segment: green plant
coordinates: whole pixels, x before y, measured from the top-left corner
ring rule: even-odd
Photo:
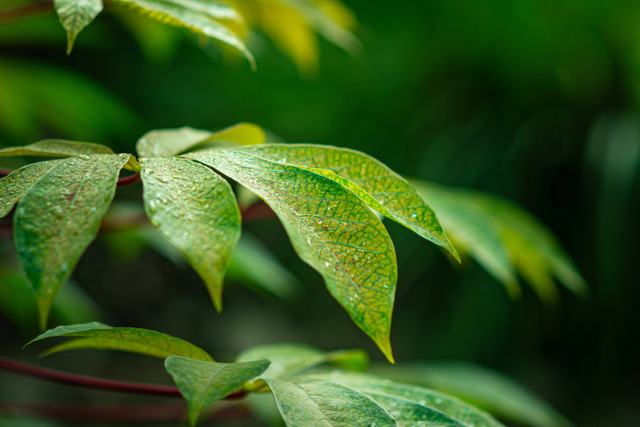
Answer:
[[[264,200],[282,222],[299,257],[322,275],[328,290],[354,321],[376,344],[389,361],[393,361],[389,337],[397,274],[394,246],[378,215],[394,220],[442,248],[459,261],[458,254],[446,236],[435,213],[422,197],[432,203],[458,247],[473,257],[506,286],[512,296],[517,296],[516,267],[544,298],[552,299],[555,288],[551,275],[576,292],[584,291],[584,283],[553,237],[526,213],[501,200],[418,182],[415,188],[380,162],[358,151],[317,145],[267,143],[264,131],[256,125],[243,123],[214,133],[189,127],[148,132],[137,143],[138,158],[130,154],[116,154],[108,146],[64,140],[46,140],[22,147],[0,149],[0,156],[52,156],[64,159],[31,163],[12,172],[0,181],[0,213],[5,217],[17,204],[12,223],[17,254],[37,299],[41,329],[45,329],[54,298],[71,275],[82,254],[97,235],[118,186],[142,181],[144,209],[149,220],[183,255],[204,281],[216,310],[222,310],[222,280],[240,235],[241,212],[231,186],[221,173]],[[53,328],[32,341],[55,337],[76,337],[47,351],[44,355],[66,350],[88,348],[121,350],[164,358],[165,366],[188,405],[192,425],[207,405],[231,395],[271,391],[287,425],[434,425],[501,425],[492,416],[452,396],[423,387],[394,382],[358,372],[366,367],[366,356],[359,351],[324,352],[296,344],[266,346],[247,350],[232,363],[218,363],[206,352],[185,341],[156,332],[137,328],[114,328],[95,322]],[[234,9],[202,9],[202,2],[152,1],[118,1],[150,15],[219,40],[238,49],[252,59],[242,40],[221,23]],[[80,2],[55,2],[71,48],[79,31],[100,12],[101,2],[88,3],[90,8],[79,8]],[[557,426],[565,422],[559,415],[548,416]],[[122,168],[133,173],[120,177]],[[327,364],[336,365],[339,369],[326,369]]]

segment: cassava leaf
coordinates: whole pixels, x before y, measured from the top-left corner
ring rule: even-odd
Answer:
[[[163,235],[183,252],[187,260],[204,281],[217,311],[222,309],[222,289],[224,274],[234,249],[240,237],[241,221],[240,213],[232,189],[226,181],[206,166],[188,159],[174,158],[144,158],[140,160],[142,167],[141,175],[144,187],[143,194],[146,212],[153,225],[159,228]]]
[[[321,380],[301,378],[294,378],[290,380],[275,379],[266,381],[275,397],[278,408],[287,426],[293,427],[330,426],[372,426],[381,427],[396,426],[397,424],[390,414],[368,396],[350,388],[334,383]]]
[[[24,166],[12,172],[7,176],[0,180],[0,218],[6,216],[20,199],[38,179],[55,165],[57,161],[53,160],[54,161],[38,162]]]
[[[407,181],[377,160],[363,153],[353,150],[328,146],[305,144],[271,144],[257,147],[246,147],[245,151],[267,159],[306,168],[333,180],[354,192],[373,209],[394,220],[448,251],[457,258],[457,254],[441,227],[435,213],[424,201]]]
[[[352,192],[338,183],[314,172],[294,166],[270,161],[248,152],[238,151],[214,151],[193,153],[185,155],[216,168],[263,198],[281,220],[298,255],[322,275],[329,291],[347,311],[352,319],[379,347],[389,360],[393,360],[389,339],[391,320],[397,275],[395,252],[392,242],[385,228],[373,212]]]
[[[61,326],[51,329],[40,335],[26,345],[48,338],[57,337],[83,337],[78,339],[71,340],[56,346],[42,353],[41,357],[62,351],[74,349],[106,349],[124,351],[163,358],[174,355],[181,356],[203,361],[212,362],[213,360],[210,355],[198,347],[184,340],[151,330],[137,328],[119,327],[113,327],[98,322]]]
[[[26,193],[18,205],[14,219],[14,239],[18,256],[36,295],[40,316],[41,328],[45,328],[51,304],[58,290],[70,276],[81,255],[96,236],[102,219],[114,196],[119,172],[129,159],[129,155],[98,154],[98,155],[76,157],[60,161],[39,179]]]
[[[102,0],[54,0],[54,6],[59,17],[61,23],[65,29],[67,34],[67,55],[71,52],[75,40],[80,31],[90,24],[94,19],[103,9],[103,4]]]
[[[36,142],[25,146],[11,147],[0,149],[0,157],[21,156],[74,157],[72,156],[101,154],[115,154],[109,147],[100,144],[63,140],[50,139]]]
[[[176,385],[187,402],[191,425],[194,426],[200,413],[208,406],[214,402],[241,388],[243,384],[260,374],[268,367],[270,362],[266,360],[238,363],[217,363],[200,361],[178,356],[171,356],[166,359],[165,364],[166,370],[173,378]]]
[[[252,55],[246,47],[243,41],[223,23],[213,17],[208,13],[202,13],[201,7],[207,7],[206,2],[195,0],[189,2],[183,1],[179,2],[168,0],[113,0],[113,2],[127,6],[140,13],[165,24],[187,29],[196,33],[222,42],[233,47],[242,53],[254,69],[255,67],[255,61]],[[188,3],[199,4],[198,8],[188,4]]]
[[[136,144],[137,151],[140,156],[149,157],[167,157],[176,155],[182,153],[200,145],[217,141],[222,141],[242,145],[253,145],[265,143],[265,133],[260,126],[250,123],[239,123],[216,132],[212,132],[188,127],[184,127],[176,129],[166,129],[150,131],[141,137]]]

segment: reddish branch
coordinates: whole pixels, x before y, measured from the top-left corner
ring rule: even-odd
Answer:
[[[16,21],[40,14],[54,12],[52,0],[45,0],[39,2],[31,3],[10,8],[0,10],[0,24],[4,24],[9,22]]]

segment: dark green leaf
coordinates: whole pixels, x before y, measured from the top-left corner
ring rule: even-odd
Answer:
[[[103,4],[102,0],[54,0],[54,6],[61,22],[66,31],[68,40],[67,47],[67,55],[71,52],[75,40],[79,32],[92,22],[97,15],[103,10]]]
[[[204,281],[217,311],[222,309],[222,290],[224,274],[234,249],[240,236],[241,223],[240,212],[237,206],[233,192],[226,181],[206,166],[190,160],[175,158],[141,158],[142,171],[141,175],[144,186],[143,197],[147,214],[153,224],[160,229],[164,236],[183,252],[187,260]]]
[[[30,164],[22,167],[12,172],[7,176],[0,180],[0,218],[5,216],[10,212],[13,207],[40,177],[56,165],[56,160],[41,162]]]

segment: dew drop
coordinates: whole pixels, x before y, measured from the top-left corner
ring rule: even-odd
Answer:
[[[185,239],[189,239],[191,236],[189,232],[185,231],[184,233],[183,231],[182,238]]]
[[[417,218],[417,216],[418,216],[416,212],[415,212],[411,214],[412,219],[413,218]]]
[[[330,267],[331,263],[330,265],[330,262],[324,262],[324,266],[326,267]]]
[[[149,210],[153,213],[157,211],[157,202],[154,200],[150,200],[148,204],[149,208]]]
[[[425,400],[421,400],[418,402],[419,404],[424,406],[426,403],[426,401]]]
[[[307,243],[310,245],[314,244],[313,243],[313,241],[311,237],[307,238]]]
[[[154,170],[150,168],[147,168],[143,171],[148,175],[150,175],[154,173]]]
[[[442,404],[442,399],[440,398],[436,398],[434,401],[435,404],[438,405]]]

